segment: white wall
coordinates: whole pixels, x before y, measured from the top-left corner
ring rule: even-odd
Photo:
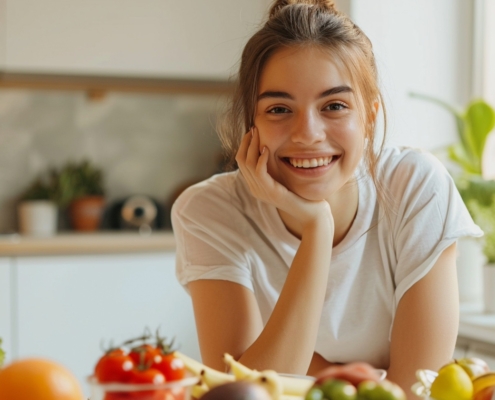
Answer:
[[[382,83],[383,92],[389,116],[388,142],[433,150],[437,150],[457,140],[453,116],[437,106],[420,100],[409,98],[408,93],[412,91],[431,95],[447,101],[452,104],[464,107],[471,95],[472,29],[473,0],[374,0],[352,0],[350,10],[351,17],[369,37],[373,43]]]

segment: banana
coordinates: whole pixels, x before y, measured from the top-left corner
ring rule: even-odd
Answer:
[[[280,376],[281,383],[283,388],[283,393],[287,395],[300,396],[304,397],[311,387],[313,386],[314,382],[313,380],[309,379],[298,378],[294,377]]]
[[[241,380],[252,379],[253,376],[259,376],[259,371],[251,369],[244,365],[234,359],[232,355],[225,353],[223,359],[226,364],[229,368],[233,375],[235,376],[236,380]]]
[[[281,381],[279,376],[276,371],[272,370],[265,370],[257,374],[253,374],[245,380],[256,383],[265,388],[270,395],[273,400],[280,400],[283,393],[283,389]]]
[[[485,388],[491,386],[495,386],[495,372],[489,372],[474,379],[473,382],[473,397],[479,392]]]
[[[181,359],[184,363],[187,370],[194,375],[198,376],[200,375],[202,370],[206,368],[208,368],[203,364],[193,359],[178,351],[176,351],[172,354],[177,357]]]
[[[232,375],[218,371],[214,369],[204,366],[204,369],[200,373],[201,378],[204,382],[210,389],[223,384],[235,381],[235,377]]]
[[[273,399],[286,400],[292,400],[303,399],[306,394],[312,386],[314,382],[312,380],[287,376],[283,376],[271,370],[259,371],[250,368],[235,360],[232,355],[225,353],[223,357],[225,364],[229,367],[231,374],[227,374],[208,367],[201,363],[177,351],[173,354],[183,360],[187,370],[193,374],[201,378],[201,385],[195,389],[198,395],[204,394],[204,391],[225,383],[236,381],[244,380],[258,383],[267,389],[271,395]],[[198,398],[201,396],[193,396]]]
[[[196,399],[200,399],[209,389],[207,385],[203,382],[200,380],[198,383],[191,387],[191,396]]]
[[[306,379],[279,375],[283,390],[283,394],[295,396],[305,396],[314,383],[311,379]],[[252,377],[260,374],[259,371],[251,369],[237,361],[229,354],[225,353],[223,358],[225,363],[229,366],[230,370],[237,380],[252,380]]]

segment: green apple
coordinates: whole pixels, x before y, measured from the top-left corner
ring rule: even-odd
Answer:
[[[406,400],[406,396],[403,390],[397,385],[387,380],[385,380],[378,383],[371,381],[367,381],[361,382],[358,386],[358,395],[357,400]]]
[[[357,392],[356,388],[352,384],[347,381],[338,379],[329,379],[322,383],[321,388],[326,398],[332,400],[356,400]]]

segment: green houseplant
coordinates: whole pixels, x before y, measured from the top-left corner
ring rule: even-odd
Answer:
[[[483,169],[482,160],[486,142],[488,136],[495,126],[495,109],[481,98],[471,101],[464,110],[459,110],[447,103],[433,97],[415,93],[411,93],[412,97],[422,99],[436,104],[450,112],[455,118],[459,141],[448,147],[448,158],[457,166],[458,171],[451,172],[461,196],[475,222],[482,228],[485,234],[483,240],[483,253],[486,258],[487,263],[484,270],[484,280],[485,309],[491,312],[495,312],[495,296],[491,294],[495,292],[495,181],[483,179]]]
[[[105,202],[105,193],[103,181],[103,172],[88,160],[84,160],[78,163],[76,162],[69,162],[63,166],[58,174],[58,188],[57,192],[58,204],[65,209],[67,209],[72,228],[79,231],[92,231],[98,229],[101,219]]]

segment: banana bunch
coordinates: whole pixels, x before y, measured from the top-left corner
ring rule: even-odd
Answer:
[[[303,400],[306,394],[313,385],[314,381],[310,379],[298,378],[279,375],[276,371],[272,370],[257,371],[249,368],[237,361],[229,354],[224,354],[224,361],[232,373],[224,373],[209,367],[177,351],[173,353],[179,358],[182,359],[188,371],[192,374],[200,378],[199,382],[192,387],[192,396],[197,399],[201,398],[206,392],[217,386],[237,381],[242,381],[255,383],[265,388],[273,400]]]

